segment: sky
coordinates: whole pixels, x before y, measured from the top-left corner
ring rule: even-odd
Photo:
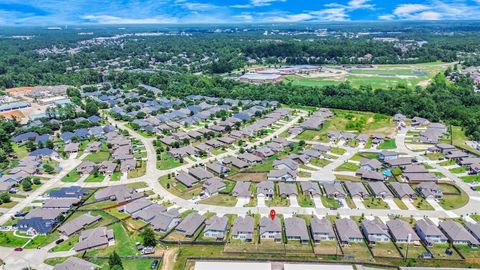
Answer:
[[[109,0],[0,0],[0,25],[67,25],[90,24],[180,24],[203,23],[267,23],[342,21],[381,21],[404,20],[455,20],[480,19],[480,0],[339,0],[335,1],[327,0]]]

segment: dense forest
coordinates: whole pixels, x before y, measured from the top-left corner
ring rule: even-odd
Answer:
[[[158,87],[168,96],[183,96],[191,94],[248,99],[277,100],[285,104],[318,106],[376,112],[392,115],[399,112],[412,116],[422,116],[434,121],[441,120],[464,127],[465,133],[475,139],[480,139],[480,96],[473,91],[472,82],[467,78],[460,78],[454,83],[448,82],[442,74],[437,75],[428,87],[411,89],[400,86],[374,90],[367,86],[356,89],[347,83],[335,86],[319,87],[294,86],[288,83],[257,85],[246,84],[224,78],[215,74],[241,69],[253,60],[266,64],[383,63],[403,63],[437,61],[461,61],[474,65],[479,63],[480,25],[475,23],[458,23],[446,25],[442,23],[427,23],[411,24],[400,23],[368,24],[299,25],[295,28],[289,25],[277,26],[274,32],[271,26],[243,26],[249,31],[226,31],[228,26],[223,26],[221,33],[214,27],[194,27],[183,29],[158,29],[135,27],[120,30],[106,27],[52,32],[47,30],[7,28],[0,30],[0,89],[17,86],[66,84],[75,86],[110,81],[117,87],[131,88],[143,83]],[[372,32],[381,31],[383,37],[394,37],[401,41],[418,40],[426,44],[403,51],[390,42],[380,42],[367,35],[357,35],[355,31]],[[149,61],[162,68],[145,72],[132,72],[128,68],[149,69]],[[131,34],[142,31],[161,32],[166,34],[157,36],[136,36]],[[113,60],[129,67],[119,70],[106,68]],[[97,44],[95,38],[122,35],[105,43]],[[315,31],[323,27],[329,30],[329,36],[316,36]],[[4,143],[10,127],[7,123],[0,138]],[[30,39],[9,38],[9,35],[33,35]],[[79,35],[80,31],[92,31],[90,36]],[[10,149],[2,143],[3,152],[9,153]],[[267,36],[262,35],[266,31],[277,33]],[[371,59],[362,58],[366,54],[373,54]],[[51,48],[60,49],[60,52],[52,52]],[[61,51],[74,48],[74,52]],[[46,52],[38,52],[46,48]]]

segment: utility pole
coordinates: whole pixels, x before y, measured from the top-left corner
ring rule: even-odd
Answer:
[[[407,261],[408,257],[409,245],[411,241],[412,234],[410,233],[408,234],[407,243],[406,252],[405,261]]]

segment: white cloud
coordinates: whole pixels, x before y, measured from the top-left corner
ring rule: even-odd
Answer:
[[[345,21],[349,20],[349,16],[346,13],[346,9],[344,8],[328,8],[330,9],[326,9],[319,11],[312,12],[314,13],[320,21]]]
[[[395,16],[391,14],[384,14],[386,15],[382,15],[378,16],[378,19],[381,20],[385,20],[389,21],[390,20],[394,20],[395,18]]]
[[[402,4],[396,7],[391,14],[386,14],[379,16],[379,19],[384,20],[390,20],[394,19],[405,20],[448,20],[471,19],[478,19],[480,16],[480,5],[470,4],[463,0],[431,0],[424,4]],[[476,1],[480,3],[480,0]]]
[[[171,17],[166,17],[160,16],[162,17],[139,18],[130,18],[120,17],[108,15],[85,15],[81,17],[81,18],[89,21],[93,23],[104,24],[165,24],[178,23],[178,19]]]
[[[422,12],[430,9],[430,7],[422,4],[403,4],[394,9],[393,15],[394,13],[394,15],[402,17],[406,17],[411,16],[418,12]]]
[[[287,0],[251,0],[251,2],[250,2],[252,6],[260,7],[261,6],[268,6],[275,2],[284,2]]]

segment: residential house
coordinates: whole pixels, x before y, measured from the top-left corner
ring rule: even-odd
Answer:
[[[273,198],[275,192],[274,183],[275,182],[271,181],[266,180],[268,181],[263,181],[257,184],[257,189],[256,191],[257,197]]]
[[[418,220],[416,223],[415,230],[420,238],[421,238],[423,242],[429,246],[432,246],[436,244],[442,244],[447,243],[447,238],[441,230],[431,221],[427,219],[421,219],[423,220]]]
[[[408,183],[391,182],[389,184],[394,192],[398,198],[402,199],[406,198],[415,199],[417,198],[417,194]]]
[[[253,237],[254,229],[254,221],[252,217],[251,216],[247,216],[243,217],[242,216],[238,216],[235,220],[231,229],[232,239],[239,239],[245,241],[252,241]]]
[[[276,218],[272,219],[268,217],[261,217],[259,226],[260,232],[260,236],[261,240],[273,240],[277,242],[281,241],[282,239],[282,227],[281,223],[280,218]]]
[[[361,223],[361,227],[363,232],[366,237],[366,238],[370,244],[374,244],[384,242],[388,242],[390,241],[390,237],[388,232],[388,228],[382,221],[378,219],[370,220],[364,219]]]
[[[184,220],[180,222],[176,228],[176,231],[183,234],[187,237],[193,237],[194,235],[198,230],[205,222],[205,217],[197,213],[190,213]]]
[[[342,244],[354,243],[363,241],[363,236],[357,224],[353,220],[345,218],[341,218],[343,219],[337,219],[335,222],[335,227],[337,231],[339,237]]]
[[[192,168],[188,171],[190,175],[191,175],[195,178],[201,181],[202,180],[203,180],[214,177],[214,175],[205,169],[200,167],[194,167],[196,168]]]
[[[311,219],[311,226],[310,224],[312,236],[315,243],[319,243],[322,241],[333,241],[336,239],[334,231],[332,225],[329,220],[325,217],[321,219],[315,217]]]
[[[370,196],[367,190],[363,184],[364,183],[358,182],[345,182],[345,185],[351,197],[367,198]]]
[[[479,242],[464,226],[457,222],[450,220],[445,221],[440,221],[439,226],[440,230],[445,234],[450,242],[455,245],[468,245],[473,248],[478,248]]]
[[[268,173],[267,178],[268,180],[275,181],[295,181],[295,180],[297,176],[295,172],[287,169],[279,169],[277,170],[272,170]]]
[[[79,199],[88,194],[88,190],[84,189],[79,186],[71,186],[69,187],[63,187],[58,189],[54,189],[49,192],[48,195],[51,198],[77,198]]]
[[[109,186],[98,191],[94,194],[96,201],[102,201],[109,200],[116,201],[120,203],[131,201],[139,198],[142,197],[142,194],[135,192],[137,191],[124,185],[116,185],[114,186]]]
[[[98,221],[103,217],[99,216],[92,216],[91,214],[87,213],[86,213],[70,221],[65,223],[57,229],[61,232],[61,233],[69,237],[74,234],[82,230],[86,227]]]
[[[393,241],[398,244],[402,244],[407,243],[410,241],[410,243],[417,245],[419,244],[420,239],[410,225],[410,224],[405,221],[401,220],[390,220],[386,222],[386,224],[391,235]]]
[[[376,198],[391,199],[393,199],[394,196],[393,195],[388,188],[383,182],[369,182],[368,184],[373,194]]]
[[[154,230],[164,233],[168,232],[169,231],[179,224],[181,220],[181,216],[180,215],[176,209],[170,209],[170,210],[156,214],[149,222],[152,226]]]
[[[219,193],[219,191],[223,190],[226,188],[226,184],[223,182],[221,178],[217,177],[213,177],[204,181],[203,185],[203,189],[205,193],[209,196],[211,196],[215,195]]]
[[[321,191],[319,186],[317,182],[307,181],[303,181],[299,183],[301,184],[300,185],[303,193],[312,197],[321,195]]]
[[[175,179],[182,184],[187,187],[190,188],[199,181],[198,180],[198,179],[184,172],[181,172],[175,176]]]
[[[343,188],[342,184],[339,182],[333,182],[331,183],[324,183],[323,186],[325,193],[326,196],[330,198],[345,198],[347,194]]]
[[[309,243],[310,239],[305,220],[303,218],[295,217],[290,217],[292,218],[287,218],[284,220],[285,228],[285,234],[288,241],[300,241],[300,243],[304,244]]]
[[[436,184],[432,182],[423,182],[417,185],[417,191],[425,198],[430,198],[439,199],[443,197],[443,193],[440,187]]]
[[[204,230],[204,236],[207,238],[221,239],[222,241],[225,237],[227,232],[228,226],[228,218],[225,216],[220,217],[216,216],[213,216],[210,218],[205,222],[206,226]]]
[[[232,191],[232,196],[242,198],[251,198],[252,194],[250,190],[250,187],[251,183],[249,182],[242,181],[238,181]]]
[[[279,195],[284,198],[288,198],[292,196],[295,196],[295,198],[298,194],[296,184],[292,183],[286,183],[282,182],[278,184],[279,188]]]
[[[113,230],[108,229],[105,227],[98,227],[91,229],[82,231],[79,238],[79,243],[75,244],[74,249],[76,252],[80,252],[88,250],[88,249],[104,247],[113,244],[114,239],[114,235]]]
[[[101,268],[101,267],[97,265],[82,259],[75,257],[69,257],[68,259],[54,266],[53,270],[93,270]]]

